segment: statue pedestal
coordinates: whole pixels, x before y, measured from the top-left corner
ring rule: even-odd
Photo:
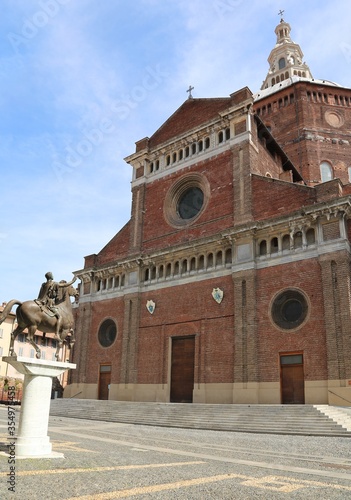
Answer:
[[[8,356],[1,359],[11,365],[19,372],[25,375],[24,380],[22,400],[18,431],[15,440],[15,448],[16,458],[48,458],[63,457],[63,454],[52,452],[52,446],[48,434],[48,427],[50,406],[52,387],[52,379],[58,376],[69,369],[75,369],[76,365],[71,363],[63,362],[50,361],[17,356]]]

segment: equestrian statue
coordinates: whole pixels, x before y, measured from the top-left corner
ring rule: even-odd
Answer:
[[[27,339],[35,349],[37,359],[41,359],[41,351],[34,340],[34,336],[37,330],[43,332],[43,340],[46,333],[55,333],[54,338],[57,342],[55,355],[57,362],[59,358],[59,353],[64,341],[71,347],[75,340],[73,327],[74,323],[72,308],[71,296],[77,301],[79,295],[77,290],[71,285],[76,281],[76,277],[69,282],[63,280],[55,283],[52,273],[49,272],[45,274],[46,281],[41,286],[37,299],[23,302],[13,299],[7,303],[0,317],[0,325],[10,313],[13,306],[17,304],[16,314],[17,326],[11,334],[11,338],[9,352],[9,356],[16,356],[14,349],[14,343],[17,336],[21,333],[27,336]]]

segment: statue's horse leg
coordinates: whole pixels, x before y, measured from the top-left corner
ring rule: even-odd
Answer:
[[[71,336],[69,338],[69,343],[68,341],[69,349],[71,349],[72,348],[76,340],[75,335],[74,329],[72,327],[70,330]]]
[[[28,339],[32,346],[35,348],[36,352],[36,358],[39,359],[41,358],[41,351],[40,349],[34,341],[34,336],[37,330],[37,327],[34,325],[32,325],[28,327]]]
[[[61,347],[62,349],[63,342],[62,337],[63,336],[58,336],[57,342],[55,356],[57,362],[59,359],[59,354]],[[62,333],[60,334],[62,335]],[[56,338],[56,335],[55,336]]]
[[[24,329],[23,327],[17,326],[17,327],[11,334],[10,344],[9,349],[9,355],[12,356],[16,355],[15,351],[14,350],[14,343],[18,334],[22,333]]]

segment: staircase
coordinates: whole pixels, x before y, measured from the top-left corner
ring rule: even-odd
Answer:
[[[324,406],[320,409],[312,405],[260,405],[230,404],[195,404],[140,402],[106,401],[79,399],[56,399],[51,401],[50,415],[55,416],[144,425],[241,432],[321,436],[351,437],[351,414],[345,413],[346,422],[326,414],[326,408],[334,408]]]

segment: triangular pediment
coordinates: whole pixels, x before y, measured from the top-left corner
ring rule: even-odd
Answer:
[[[180,135],[182,135],[195,129],[205,123],[207,123],[218,117],[218,114],[230,106],[231,102],[231,97],[224,97],[222,98],[191,98],[186,100],[161,126],[149,139],[149,147],[153,148],[159,145],[167,142]]]

